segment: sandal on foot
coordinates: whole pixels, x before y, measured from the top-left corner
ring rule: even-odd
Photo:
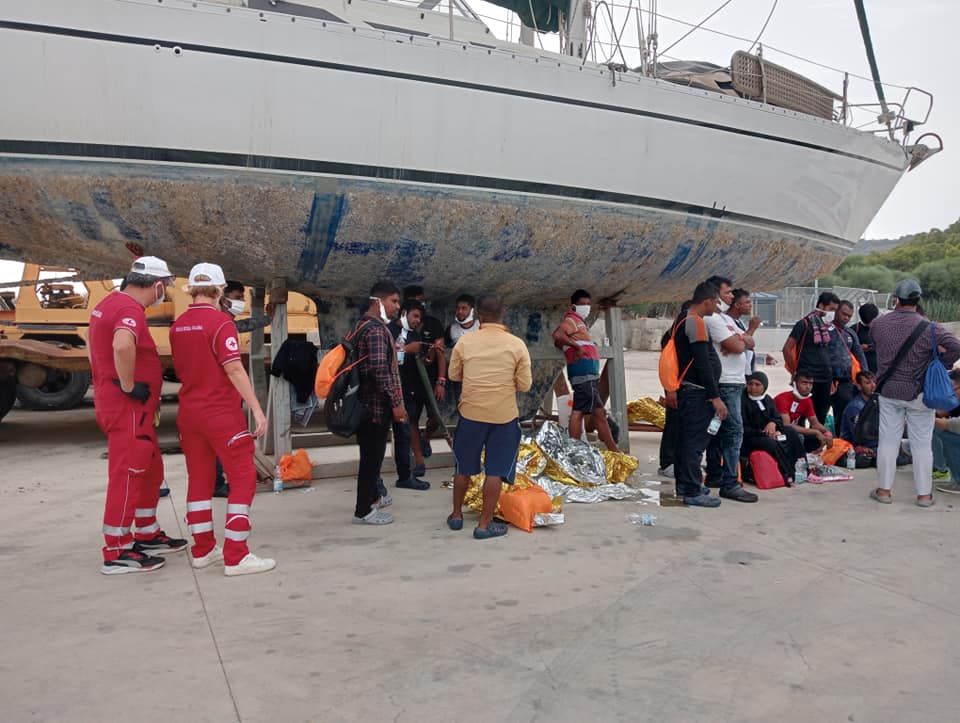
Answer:
[[[476,539],[487,539],[507,535],[507,524],[496,522],[490,522],[486,530],[483,530],[478,527],[474,529],[473,536]]]
[[[892,504],[892,496],[882,496],[878,494],[878,489],[873,489],[870,493],[869,497],[882,504]]]
[[[935,504],[933,497],[932,496],[928,499],[918,498],[916,500],[916,505],[920,507],[926,508],[931,507]]]
[[[451,530],[456,531],[462,530],[463,526],[463,518],[454,518],[451,514],[446,521],[448,526]]]

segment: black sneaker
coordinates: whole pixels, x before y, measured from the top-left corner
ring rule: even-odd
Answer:
[[[758,501],[758,497],[756,494],[749,492],[741,487],[730,489],[721,489],[719,495],[724,498],[746,503],[754,503]]]
[[[115,560],[104,561],[100,572],[106,575],[151,571],[161,567],[166,563],[163,558],[150,556],[136,549],[123,550]]]
[[[225,483],[221,485],[216,487],[213,493],[213,497],[221,498],[225,498],[229,497],[230,489],[229,483],[225,482]]]
[[[401,481],[399,479],[396,483],[396,487],[405,489],[409,489],[423,491],[430,489],[430,482],[411,476],[409,479]]]
[[[161,530],[154,537],[147,540],[139,540],[134,543],[134,550],[147,555],[155,554],[159,555],[178,552],[183,550],[188,546],[188,541],[184,539],[171,538]]]

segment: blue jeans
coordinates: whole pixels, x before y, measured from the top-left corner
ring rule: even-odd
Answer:
[[[694,497],[702,494],[701,469],[701,458],[711,436],[706,431],[714,414],[713,406],[707,399],[705,390],[690,388],[681,388],[678,393],[679,412],[678,416],[679,436],[678,449],[674,461],[676,492],[677,497]]]
[[[720,384],[720,396],[728,410],[728,416],[723,422],[718,433],[710,439],[706,454],[706,476],[708,485],[717,486],[724,490],[732,490],[741,487],[738,477],[740,454],[743,438],[743,426],[741,414],[741,402],[744,385]],[[721,468],[721,458],[723,463]]]
[[[946,465],[950,472],[952,482],[960,482],[960,435],[946,430],[935,429],[933,434],[935,451],[939,442]]]

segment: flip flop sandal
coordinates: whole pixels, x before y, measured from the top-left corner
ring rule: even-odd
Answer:
[[[463,526],[463,518],[454,518],[451,514],[446,521],[448,526],[451,530],[456,531],[462,530]]]
[[[924,499],[916,498],[916,505],[920,507],[926,508],[931,507],[935,504],[934,500],[932,497],[929,499]]]
[[[870,493],[869,497],[882,504],[892,504],[892,496],[880,496],[877,489],[873,489]]]
[[[479,527],[474,529],[473,536],[476,539],[487,539],[507,535],[507,525],[496,522],[490,522],[486,530],[481,530]]]

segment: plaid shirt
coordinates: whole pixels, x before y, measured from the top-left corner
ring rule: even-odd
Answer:
[[[392,408],[403,406],[401,386],[393,339],[385,324],[377,318],[370,328],[364,332],[358,344],[360,383],[360,399],[370,412],[372,422],[382,425],[392,422]],[[357,324],[357,329],[373,317],[365,316]]]
[[[921,393],[926,370],[933,357],[933,347],[929,326],[917,340],[898,366],[890,375],[882,389],[882,397],[906,401],[914,400]],[[870,326],[870,336],[876,348],[878,368],[878,376],[882,376],[891,365],[896,354],[923,318],[913,310],[897,309],[876,319]],[[939,356],[949,370],[960,357],[960,341],[936,322],[931,322],[937,343],[947,351]]]

